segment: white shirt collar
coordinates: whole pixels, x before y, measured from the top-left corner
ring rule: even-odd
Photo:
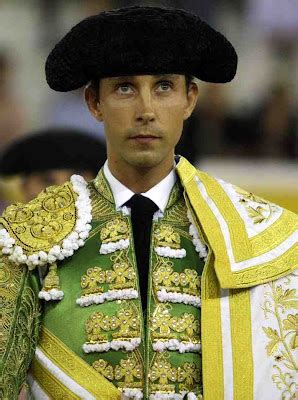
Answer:
[[[157,184],[146,192],[140,193],[153,201],[159,208],[163,213],[165,209],[172,189],[177,179],[176,175],[174,167],[169,174],[162,180]],[[121,206],[131,198],[135,193],[133,192],[112,175],[108,165],[108,160],[106,160],[103,169],[104,174],[109,184],[112,191],[115,203],[116,210],[119,210]]]

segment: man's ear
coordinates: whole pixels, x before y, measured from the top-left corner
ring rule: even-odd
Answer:
[[[89,85],[85,87],[84,94],[86,103],[90,112],[96,120],[97,120],[101,122],[103,121],[103,116],[102,114],[98,96],[98,93],[96,93],[94,88],[90,85]]]
[[[184,111],[184,120],[187,120],[191,115],[197,103],[199,92],[198,86],[195,82],[191,82],[190,85],[189,89],[188,87],[187,100],[187,105]]]

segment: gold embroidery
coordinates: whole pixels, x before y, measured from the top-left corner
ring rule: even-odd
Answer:
[[[99,267],[93,267],[95,268],[90,268],[88,269],[86,275],[81,276],[81,282],[82,294],[83,296],[93,294],[99,294],[103,293],[103,287],[98,284],[103,284],[105,281],[105,271],[104,271]]]
[[[169,304],[159,304],[156,308],[151,318],[151,323],[152,335],[153,341],[159,340],[163,340],[176,339],[182,342],[192,342],[196,344],[200,342],[200,332],[199,317],[189,313],[184,313],[178,317],[179,316],[172,316],[170,312],[172,308]]]
[[[55,364],[68,376],[91,394],[95,399],[110,400],[120,400],[121,395],[116,387],[108,380],[100,374],[99,374],[87,363],[80,357],[74,353],[62,342],[46,328],[42,327],[39,340],[39,346],[45,355]]]
[[[1,221],[11,237],[16,240],[16,245],[20,246],[26,251],[28,255],[41,251],[48,251],[56,244],[60,244],[64,238],[71,233],[74,229],[76,221],[76,208],[75,204],[77,197],[76,193],[73,191],[71,183],[68,182],[61,186],[53,186],[46,189],[35,199],[26,204],[17,203],[10,206],[4,211]]]
[[[133,267],[129,265],[129,263],[125,261],[115,262],[111,269],[104,270],[100,267],[94,267],[87,270],[86,274],[81,277],[82,296],[87,296],[93,294],[101,294],[104,292],[104,288],[103,284],[108,284],[110,289],[120,290],[125,288],[134,289],[136,286],[136,275]]]
[[[167,247],[169,247],[175,249],[179,249],[180,247],[180,237],[178,233],[174,231],[173,227],[169,225],[165,224],[160,224],[160,225],[156,227],[154,232],[155,238],[155,242],[156,246]]]
[[[298,372],[298,366],[294,352],[298,347],[297,337],[298,333],[298,313],[287,313],[292,309],[298,309],[298,297],[297,290],[286,287],[290,285],[292,277],[290,275],[284,279],[284,286],[278,282],[272,282],[267,285],[272,290],[264,295],[266,299],[262,307],[265,317],[273,316],[278,329],[268,326],[263,326],[263,330],[269,340],[266,347],[267,355],[274,358],[279,365],[273,365],[279,374],[273,374],[272,379],[279,390],[283,390],[282,394],[284,398],[292,385],[286,381],[292,377],[292,371]]]
[[[152,365],[150,373],[150,381],[152,382],[151,389],[153,392],[158,391],[175,392],[175,384],[174,384],[177,380],[177,369],[171,365],[165,352],[160,354],[157,354]]]
[[[115,378],[118,382],[118,387],[130,388],[134,388],[141,387],[140,383],[143,377],[143,369],[134,355],[128,355],[127,359],[121,360],[119,364],[115,368]]]
[[[201,382],[200,374],[200,370],[198,369],[194,363],[185,362],[181,367],[178,367],[177,378],[177,379],[179,383],[179,390],[182,391],[191,391],[196,389],[197,387]]]
[[[164,260],[160,257],[157,265],[153,273],[153,280],[156,291],[165,288],[169,292],[175,292],[184,293],[196,296],[200,296],[201,292],[201,278],[195,270],[187,268],[183,272],[179,273],[173,271],[173,263],[170,261]]]
[[[112,266],[112,270],[107,270],[106,273],[106,282],[111,285],[109,286],[114,289],[133,288],[135,285],[135,279],[136,277],[134,269],[126,262],[118,262],[120,263],[116,263]]]
[[[258,224],[264,222],[269,222],[274,213],[278,210],[278,207],[271,203],[257,196],[252,193],[247,192],[239,188],[235,187],[236,193],[238,193],[240,196],[239,202],[244,204],[247,211],[248,216],[253,220],[254,224]],[[254,205],[251,203],[257,203],[261,205]]]
[[[106,223],[104,227],[101,229],[100,236],[102,243],[116,242],[117,241],[127,239],[128,237],[129,228],[127,222],[119,217],[118,217]]]
[[[154,357],[149,377],[151,382],[152,382],[150,390],[153,392],[159,391],[169,393],[175,393],[175,384],[178,383],[178,387],[179,391],[197,391],[199,385],[201,385],[200,373],[200,369],[192,362],[186,362],[181,365],[177,368],[173,366],[169,360],[169,355],[166,353],[159,353]]]
[[[138,351],[134,351],[128,354],[126,359],[122,359],[114,368],[111,364],[106,361],[102,359],[95,361],[92,365],[93,368],[105,376],[108,380],[115,380],[118,387],[121,388],[143,388],[143,377],[144,379],[142,360]]]
[[[110,188],[104,176],[103,169],[102,167],[93,182],[94,186],[99,193],[112,203],[114,203],[114,201],[112,193]]]
[[[92,181],[88,183],[88,188],[90,192],[90,196],[92,209],[92,219],[93,221],[98,220],[104,218],[102,217],[107,218],[114,214],[115,214],[115,210],[114,203],[106,199],[107,198],[100,193],[99,193],[94,186],[94,182]]]
[[[50,265],[49,270],[44,280],[43,286],[42,289],[44,291],[50,291],[51,289],[55,289],[60,290],[60,283],[59,276],[57,270],[57,265],[58,264],[54,263]]]
[[[85,324],[88,343],[92,344],[97,343],[105,343],[109,341],[109,335],[105,332],[110,332],[113,339],[128,340],[135,338],[139,338],[141,336],[140,329],[140,320],[138,316],[138,308],[132,303],[123,301],[120,309],[115,315],[109,316],[101,312],[95,312],[89,317]]]
[[[28,280],[34,278],[30,276],[28,269],[17,266],[7,260],[7,257],[0,258],[0,357],[3,367],[1,371],[2,380],[0,384],[0,399],[6,399],[17,398],[21,386],[25,380],[28,367],[33,355],[38,337],[39,319],[40,314],[37,294],[31,288]]]
[[[105,377],[110,380],[114,380],[114,371],[112,366],[106,361],[102,359],[99,359],[92,364],[93,368],[100,373]]]

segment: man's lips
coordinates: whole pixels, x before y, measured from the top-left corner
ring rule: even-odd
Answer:
[[[155,140],[160,139],[160,137],[152,135],[136,135],[129,138],[140,143],[145,143],[150,142]]]

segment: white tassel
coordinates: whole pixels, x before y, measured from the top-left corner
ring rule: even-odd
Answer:
[[[108,290],[107,292],[100,294],[94,294],[83,296],[79,298],[76,300],[76,304],[80,305],[82,307],[86,307],[93,304],[101,304],[106,301],[109,301],[125,299],[125,300],[138,298],[138,294],[137,290],[133,289],[124,289],[120,290]]]
[[[184,343],[176,339],[171,339],[167,341],[157,341],[152,344],[153,350],[158,352],[162,352],[166,350],[174,351],[178,350],[180,353],[191,352],[199,352],[201,349],[201,345],[190,342]]]
[[[100,254],[108,254],[116,251],[119,250],[125,249],[129,247],[129,240],[128,238],[126,239],[122,239],[116,242],[102,243],[100,249]]]
[[[110,342],[104,343],[97,343],[91,344],[87,343],[83,344],[82,348],[85,353],[102,352],[106,352],[110,350],[114,350],[117,351],[121,349],[123,349],[129,352],[133,351],[133,350],[139,346],[141,342],[141,338],[133,338],[133,339],[126,341],[120,341],[114,340]]]
[[[155,247],[154,249],[156,253],[160,256],[164,257],[177,258],[182,258],[186,257],[186,250],[184,249],[172,249],[169,247]]]
[[[157,292],[158,301],[163,302],[182,303],[191,305],[197,308],[200,308],[201,304],[201,298],[198,296],[175,292],[168,292],[163,288]]]
[[[51,291],[40,291],[38,295],[38,296],[40,299],[44,299],[45,301],[56,300],[62,300],[64,296],[64,292],[60,290],[54,289],[49,290]]]

